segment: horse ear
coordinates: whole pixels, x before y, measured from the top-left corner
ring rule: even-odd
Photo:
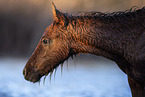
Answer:
[[[65,24],[66,20],[66,17],[63,13],[58,10],[57,9],[53,2],[52,1],[53,12],[52,10],[53,13],[54,21],[57,22]]]
[[[60,14],[60,11],[58,10],[57,9],[53,2],[52,3],[53,11],[52,11],[54,19],[57,20],[58,18],[58,14]]]

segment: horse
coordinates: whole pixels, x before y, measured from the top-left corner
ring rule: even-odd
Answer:
[[[42,36],[35,50],[32,55],[29,59],[24,68],[23,73],[25,79],[34,83],[40,81],[41,76],[46,76],[51,73],[62,63],[69,58],[80,53],[86,54],[87,53],[93,54],[98,56],[102,56],[111,60],[113,60],[128,77],[129,86],[131,87],[132,97],[145,97],[145,7],[139,9],[122,11],[110,13],[94,12],[86,12],[79,15],[74,16],[67,13],[64,13],[58,10],[52,2],[53,12],[52,10],[53,16],[53,20],[52,24],[47,27]]]

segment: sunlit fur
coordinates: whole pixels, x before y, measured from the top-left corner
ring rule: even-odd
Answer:
[[[140,9],[136,10],[128,10],[124,12],[103,13],[99,12],[87,12],[82,15],[76,16],[69,15],[61,12],[57,10],[55,6],[53,6],[53,13],[54,19],[51,25],[47,27],[36,49],[33,54],[28,61],[25,67],[24,72],[25,79],[30,81],[35,82],[39,81],[41,77],[48,74],[52,75],[52,73],[57,67],[71,56],[75,55],[79,53],[89,53],[101,56],[103,56],[116,62],[118,65],[128,76],[133,96],[134,97],[145,97],[145,88],[144,90],[145,84],[145,64],[144,66],[145,60],[145,8]],[[48,44],[43,44],[43,39],[49,40]]]

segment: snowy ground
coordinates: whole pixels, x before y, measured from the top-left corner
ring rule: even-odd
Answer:
[[[25,59],[21,59],[1,58],[0,61],[0,97],[131,97],[131,95],[129,87],[127,80],[127,76],[112,62],[102,63],[104,62],[92,62],[92,64],[96,64],[98,65],[89,66],[85,66],[81,65],[84,64],[79,62],[77,63],[76,61],[76,67],[71,63],[69,61],[69,68],[68,70],[66,69],[68,68],[64,67],[62,74],[60,68],[58,69],[55,77],[53,75],[50,83],[49,77],[46,78],[45,85],[43,82],[43,78],[41,79],[41,83],[34,83],[36,84],[27,81],[23,78],[22,71],[25,64],[27,60]]]

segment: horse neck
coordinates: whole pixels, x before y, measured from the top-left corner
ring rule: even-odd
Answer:
[[[73,17],[72,21],[71,22],[73,26],[74,28],[75,26],[75,31],[73,31],[73,33],[76,32],[76,34],[81,41],[90,45],[101,51],[101,52],[96,51],[92,50],[93,51],[88,53],[90,53],[99,55],[103,56],[107,56],[106,55],[105,53],[122,56],[127,55],[127,57],[129,53],[127,50],[128,47],[134,45],[135,42],[141,34],[143,34],[139,32],[144,32],[141,30],[144,30],[144,17],[143,12],[136,12],[132,13],[126,14],[115,16],[111,16],[105,17],[105,18],[100,16],[100,17],[91,16],[87,17],[79,16],[81,17]],[[138,14],[135,14],[136,13]],[[102,52],[104,53],[101,53]]]
[[[111,27],[108,23],[108,25],[102,23],[102,25],[101,26],[95,25],[92,26],[92,23],[91,26],[88,26],[84,28],[84,32],[83,33],[85,34],[83,34],[85,38],[86,40],[87,38],[88,43],[93,46],[93,47],[98,48],[104,51],[109,52],[115,53],[117,54],[122,53],[123,49],[121,45],[122,45],[122,35],[120,35],[121,31],[120,33],[116,33],[115,31],[116,29],[111,28]],[[97,52],[93,52],[96,53],[97,55]],[[116,27],[117,29],[117,26]]]
[[[84,24],[81,26],[77,27],[77,30],[76,30],[78,37],[79,35],[79,40],[80,40],[84,43],[88,43],[86,44],[90,45],[96,49],[91,50],[87,50],[86,53],[91,53],[97,55],[103,56],[110,59],[114,60],[113,57],[118,56],[116,55],[123,56],[124,52],[124,47],[125,49],[124,44],[126,47],[126,42],[125,44],[124,40],[123,40],[126,35],[125,33],[123,36],[123,29],[122,31],[118,29],[120,25],[120,24],[113,25],[113,22],[109,24],[108,24],[101,22],[101,23],[97,21],[95,22],[91,22]]]

